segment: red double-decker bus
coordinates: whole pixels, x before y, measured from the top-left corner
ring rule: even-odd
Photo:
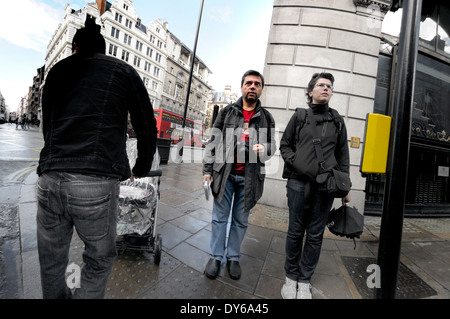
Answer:
[[[154,109],[154,113],[157,125],[157,137],[160,138],[171,139],[173,144],[177,144],[181,138],[182,132],[182,123],[183,117],[177,114],[161,109]],[[202,123],[190,119],[186,119],[184,137],[185,141],[184,145],[191,146],[202,147],[203,143],[202,140],[205,127]],[[134,135],[130,122],[128,128],[128,134],[133,137]]]
[[[158,109],[154,109],[154,112],[157,123],[158,135],[159,138],[164,138],[171,139],[175,145],[181,139],[182,129],[182,125],[183,117],[177,114],[164,110]],[[202,147],[202,143],[204,128],[205,128],[203,124],[199,122],[190,119],[186,119],[184,137],[185,141],[185,145],[192,146]]]

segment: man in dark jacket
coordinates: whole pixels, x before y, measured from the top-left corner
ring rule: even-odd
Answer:
[[[74,54],[53,66],[46,78],[43,94],[43,132],[45,144],[41,152],[37,172],[39,176],[37,193],[38,201],[37,224],[38,249],[41,270],[43,298],[104,298],[107,280],[116,256],[116,216],[118,209],[119,182],[128,178],[143,177],[149,173],[156,148],[156,123],[148,93],[138,73],[123,61],[105,55],[105,42],[95,21],[88,18],[85,27],[77,31],[72,42]],[[73,296],[66,284],[65,277],[69,250],[74,226],[85,247],[83,255],[84,266],[80,277],[75,279]],[[131,171],[126,151],[126,136],[128,112],[137,138],[138,157]]]
[[[235,103],[229,105],[220,111],[211,131],[211,140],[205,148],[203,175],[203,182],[211,183],[211,188],[214,199],[212,218],[211,250],[210,257],[205,269],[205,275],[212,280],[217,277],[219,273],[221,262],[224,257],[226,248],[227,268],[231,279],[238,280],[242,274],[239,261],[241,244],[247,229],[249,213],[262,195],[265,175],[265,161],[269,160],[276,149],[274,134],[275,123],[271,114],[261,106],[259,99],[264,86],[263,76],[257,71],[249,70],[243,76],[241,82],[242,97]],[[226,243],[227,231],[227,223],[231,212],[232,216],[227,245]]]
[[[310,290],[310,280],[319,259],[323,236],[329,212],[334,200],[327,192],[321,192],[315,179],[319,171],[319,162],[317,158],[313,141],[317,132],[323,152],[324,162],[323,166],[327,169],[336,168],[349,174],[349,152],[346,128],[343,120],[337,112],[332,112],[328,104],[332,95],[334,79],[333,75],[329,73],[315,73],[310,81],[307,90],[307,96],[309,108],[306,112],[307,118],[299,118],[299,112],[295,112],[288,123],[280,142],[280,149],[281,155],[285,162],[283,177],[288,179],[286,187],[289,211],[289,224],[286,242],[286,259],[285,263],[286,281],[281,290],[282,297],[286,299],[308,299],[312,297]],[[350,201],[350,193],[342,199],[343,203]],[[306,231],[306,239],[303,247],[303,238]],[[312,128],[315,122],[317,128]]]

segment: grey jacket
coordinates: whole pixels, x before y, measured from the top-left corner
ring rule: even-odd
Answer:
[[[217,200],[221,201],[224,193],[226,181],[233,167],[234,155],[236,147],[236,141],[240,138],[244,123],[242,97],[235,102],[225,107],[219,113],[211,131],[211,135],[209,143],[205,146],[205,154],[203,160],[203,174],[209,174],[214,178],[211,186],[212,194]],[[274,138],[275,122],[271,114],[261,106],[259,99],[255,111],[255,113],[249,123],[249,147],[248,158],[245,167],[245,181],[244,202],[246,211],[252,209],[262,195],[265,176],[265,162],[271,158],[276,150],[276,143]],[[258,156],[251,150],[254,144],[260,144],[264,145],[265,153]]]

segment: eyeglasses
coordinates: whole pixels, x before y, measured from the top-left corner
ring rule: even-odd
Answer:
[[[328,84],[322,83],[318,83],[320,84],[316,84],[315,86],[320,88],[323,89],[326,87],[327,88],[331,90],[333,90],[333,86],[332,86]]]

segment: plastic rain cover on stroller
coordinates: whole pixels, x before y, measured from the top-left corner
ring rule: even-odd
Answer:
[[[120,183],[119,206],[120,209],[118,217],[117,228],[117,235],[136,234],[141,235],[145,234],[154,223],[154,216],[153,211],[157,209],[159,177],[145,177],[141,178],[135,178],[133,182],[128,179]],[[127,154],[131,168],[133,167],[137,157],[137,139],[133,138],[128,138],[126,145]],[[160,160],[158,152],[156,150],[153,160],[151,170],[155,170],[159,168],[159,164]]]

